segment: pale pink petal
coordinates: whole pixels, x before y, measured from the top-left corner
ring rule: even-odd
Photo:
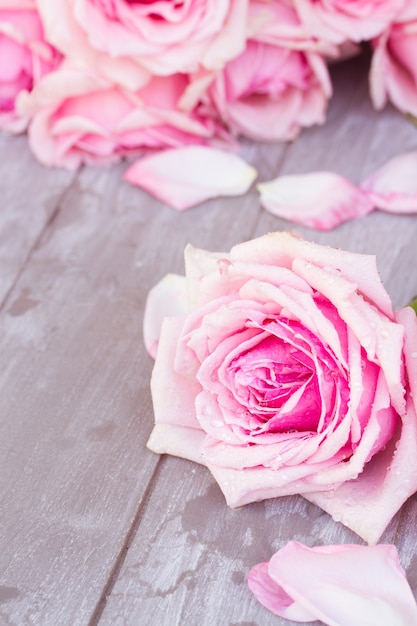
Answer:
[[[201,430],[195,428],[164,423],[155,423],[147,444],[148,449],[158,454],[168,454],[189,460],[204,465],[204,461],[200,453],[201,447],[205,437],[205,433]]]
[[[250,588],[260,602],[275,613],[285,618],[300,621],[310,621],[317,619],[331,626],[367,626],[371,625],[410,626],[417,623],[417,606],[399,560],[396,548],[392,545],[362,546],[349,544],[345,545],[307,547],[293,540],[274,555],[265,569],[265,563],[254,567],[249,574],[248,583]]]
[[[187,311],[186,281],[185,277],[173,274],[168,274],[149,291],[145,307],[143,326],[144,343],[149,354],[155,359],[157,351],[163,318],[167,316],[178,316],[185,315]]]
[[[331,493],[315,492],[302,495],[326,511],[335,519],[351,529],[369,543],[376,543],[390,520],[406,501],[417,489],[417,419],[415,403],[417,396],[417,318],[412,308],[406,307],[397,313],[397,321],[405,327],[405,344],[404,348],[410,391],[405,413],[402,417],[401,433],[398,437],[394,437],[385,449],[373,458],[356,480],[347,482]]]
[[[339,249],[326,247],[302,239],[288,232],[273,232],[249,241],[235,245],[230,252],[230,258],[233,262],[240,261],[274,265],[292,268],[294,260],[304,260],[318,266],[325,267],[337,267],[340,271],[342,276],[358,286],[359,290],[369,295],[378,307],[389,317],[393,317],[391,301],[381,281],[374,256],[355,253]]]
[[[378,208],[389,212],[408,213],[413,213],[417,212],[417,151],[412,151],[394,157],[373,173],[362,183],[361,187],[367,194],[373,204]]]
[[[316,620],[315,615],[297,603],[285,592],[283,588],[274,581],[269,574],[269,561],[255,565],[251,570],[248,577],[248,585],[250,589],[260,603],[273,613],[294,621],[303,621],[307,622]]]
[[[257,187],[261,195],[261,203],[264,208],[278,216],[320,230],[330,230],[347,220],[356,218],[367,214],[373,210],[374,206],[370,200],[361,190],[344,178],[336,174],[322,171],[303,175],[290,175],[279,177],[269,182],[258,184]]]
[[[152,374],[151,385],[153,396],[155,423],[163,423],[183,426],[201,430],[195,414],[195,398],[201,390],[200,384],[192,377],[187,377],[174,370],[174,363],[178,340],[184,321],[184,317],[166,317],[163,321],[161,330],[158,354]]]
[[[257,171],[235,154],[203,146],[188,146],[158,153],[141,159],[134,163],[126,172],[124,178],[130,183],[142,187],[161,200],[179,210],[186,209],[213,197],[243,195],[249,188],[257,176]]]

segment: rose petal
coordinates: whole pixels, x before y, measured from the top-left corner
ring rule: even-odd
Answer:
[[[271,611],[285,618],[300,621],[310,621],[318,619],[331,626],[367,626],[371,624],[388,624],[392,626],[408,626],[417,623],[417,606],[399,561],[396,548],[392,545],[363,546],[351,545],[307,547],[293,540],[274,555],[269,563],[256,566],[249,573],[248,584],[257,599]]]
[[[130,183],[142,187],[161,200],[179,210],[183,210],[206,200],[220,195],[231,196],[244,194],[249,188],[257,175],[256,170],[247,164],[239,157],[231,153],[203,146],[189,146],[180,148],[169,150],[143,158],[133,164],[126,172],[124,178]]]
[[[359,189],[347,180],[336,174],[324,171],[300,175],[291,175],[279,177],[269,182],[258,184],[257,187],[261,195],[261,203],[263,207],[275,215],[320,230],[330,230],[347,220],[356,218],[367,214],[373,210],[374,206],[369,198]]]
[[[173,367],[178,338],[185,318],[179,317],[165,317],[161,329],[158,354],[152,374],[151,383],[151,388],[153,392],[153,398],[155,422],[183,426],[201,430],[195,414],[195,405],[194,400],[197,394],[201,391],[201,387],[195,379],[186,377],[176,372]]]
[[[254,566],[250,572],[248,578],[248,586],[260,603],[273,613],[294,621],[313,621],[316,619],[314,614],[295,602],[269,575],[269,562],[264,562]]]
[[[201,464],[205,464],[200,453],[202,443],[206,435],[202,431],[195,428],[163,423],[156,423],[147,442],[147,448],[158,454],[168,454],[189,460]]]
[[[163,318],[167,316],[177,316],[185,315],[187,311],[186,285],[186,281],[185,277],[173,274],[168,274],[149,291],[145,307],[143,326],[144,343],[149,354],[155,359],[160,335]]]
[[[383,451],[373,458],[356,480],[345,483],[332,493],[318,492],[303,494],[309,501],[313,502],[329,513],[334,518],[350,528],[369,543],[376,543],[390,520],[403,504],[417,489],[417,421],[416,408],[412,398],[417,398],[417,319],[413,309],[407,307],[397,312],[397,321],[405,326],[405,344],[404,349],[410,387],[410,396],[402,420],[401,433],[398,439],[394,438]]]
[[[356,284],[360,291],[364,292],[389,317],[393,316],[391,303],[388,295],[384,288],[377,269],[375,257],[323,246],[303,240],[289,233],[283,232],[274,232],[234,246],[230,252],[230,257],[233,262],[242,260],[246,262],[261,263],[292,268],[295,259],[304,260],[322,267],[334,267],[339,269],[342,276]]]
[[[382,210],[395,213],[413,213],[417,212],[417,151],[412,151],[394,157],[374,172],[362,183],[361,187],[367,194],[373,204]]]

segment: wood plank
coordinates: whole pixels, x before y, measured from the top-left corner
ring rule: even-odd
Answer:
[[[121,182],[123,166],[98,169],[86,168],[78,177],[36,247],[26,268],[21,274],[0,317],[0,366],[3,373],[0,383],[0,439],[3,453],[0,458],[0,486],[2,535],[0,539],[0,604],[0,618],[6,623],[85,624],[93,613],[117,564],[159,459],[144,448],[152,426],[149,383],[152,361],[144,352],[141,329],[144,300],[149,289],[167,271],[181,271],[184,245],[190,240],[205,247],[210,241],[227,248],[253,229],[260,209],[253,211],[251,199],[221,201],[186,215],[164,207],[144,193]]]
[[[255,504],[233,511],[227,508],[219,490],[206,469],[170,456],[160,460],[151,490],[144,502],[125,561],[109,587],[111,594],[94,621],[102,626],[142,625],[174,626],[181,625],[216,626],[220,623],[230,626],[284,625],[288,622],[270,614],[253,599],[246,585],[247,572],[255,563],[268,559],[274,551],[291,539],[297,539],[310,545],[336,543],[361,542],[354,534],[332,520],[318,508],[297,497],[273,500]],[[322,169],[331,169],[358,182],[373,169],[395,153],[412,148],[415,137],[408,122],[390,108],[380,114],[373,113],[368,99],[366,69],[356,59],[344,66],[343,72],[334,68],[335,95],[330,107],[328,125],[307,131],[283,152],[278,153],[276,146],[246,144],[247,155],[259,169],[264,180],[282,173],[298,173]],[[258,199],[252,194],[257,220],[238,231],[241,240],[273,230],[290,229],[318,242],[377,255],[381,274],[396,306],[406,303],[416,291],[417,279],[414,257],[415,218],[375,213],[363,219],[343,225],[331,233],[319,233],[306,228],[296,227],[263,211],[257,211]],[[392,520],[382,539],[385,543],[398,540],[401,554],[416,592],[416,563],[410,557],[410,544],[405,541],[408,529],[400,525],[402,512]],[[217,240],[220,222],[214,222],[215,214],[207,210],[205,217],[213,217],[208,235],[208,249],[221,249]],[[193,237],[201,245],[202,234],[199,227]]]
[[[22,270],[46,225],[58,208],[61,199],[75,177],[75,174],[64,170],[53,170],[42,167],[34,158],[27,148],[27,138],[23,136],[15,137],[0,134],[0,181],[1,199],[0,222],[0,306],[1,306],[19,274]],[[24,295],[30,300],[30,292]]]
[[[147,498],[134,540],[128,551],[126,561],[116,582],[99,624],[119,626],[130,624],[170,626],[191,625],[216,626],[220,623],[231,626],[287,626],[288,622],[273,615],[261,606],[252,596],[246,584],[247,575],[253,565],[269,559],[275,551],[293,539],[312,545],[325,545],[343,543],[362,543],[355,534],[330,520],[327,514],[301,497],[286,497],[253,504],[234,510],[228,508],[218,487],[207,470],[190,462],[165,456],[161,460],[156,477],[156,487]],[[385,542],[393,542],[398,521],[397,515],[383,536]]]

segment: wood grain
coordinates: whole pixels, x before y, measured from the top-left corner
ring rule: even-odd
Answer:
[[[48,222],[59,209],[61,200],[74,178],[74,174],[61,170],[47,170],[34,160],[27,147],[27,138],[23,136],[18,137],[0,136],[0,182],[1,195],[0,224],[0,307],[8,295],[17,277],[30,258],[31,253]],[[23,295],[30,300],[30,293]]]
[[[292,225],[261,210],[255,188],[243,197],[212,200],[181,214],[120,180],[126,164],[99,169],[86,168],[76,175],[60,170],[48,170],[33,161],[24,138],[2,138],[0,143],[3,207],[0,213],[0,298],[5,302],[0,312],[0,503],[0,624],[56,626],[96,625],[105,626],[284,626],[287,622],[270,614],[253,599],[245,583],[248,570],[294,537],[310,545],[359,541],[357,537],[316,507],[299,497],[276,499],[235,510],[227,509],[220,491],[207,470],[184,460],[153,455],[145,447],[153,422],[149,384],[152,362],[143,348],[141,324],[147,291],[167,272],[183,272],[183,248],[188,243],[211,250],[227,250],[236,243],[272,230],[289,229],[322,243],[377,255],[380,272],[397,308],[417,293],[415,254],[416,218],[375,213],[325,234]],[[298,173],[329,168],[357,182],[395,153],[416,147],[417,132],[392,108],[376,115],[369,102],[365,61],[354,60],[333,69],[335,93],[325,127],[306,130],[294,144],[271,145],[242,142],[242,155],[258,168],[261,181],[283,173]],[[413,589],[417,593],[417,567],[413,526],[417,503],[413,497],[392,521],[382,540],[397,543]]]

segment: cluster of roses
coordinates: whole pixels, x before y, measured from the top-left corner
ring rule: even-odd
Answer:
[[[301,128],[323,122],[332,89],[327,67],[328,60],[340,58],[356,50],[359,42],[370,41],[373,49],[370,84],[373,103],[380,109],[389,98],[401,111],[417,115],[417,0],[364,0],[360,2],[328,0],[88,0],[0,0],[0,48],[3,61],[0,67],[0,128],[12,132],[21,132],[28,126],[31,148],[43,164],[75,168],[84,163],[108,161],[149,148],[177,147],[192,144],[225,145],[235,136],[242,135],[258,140],[292,140]]]

